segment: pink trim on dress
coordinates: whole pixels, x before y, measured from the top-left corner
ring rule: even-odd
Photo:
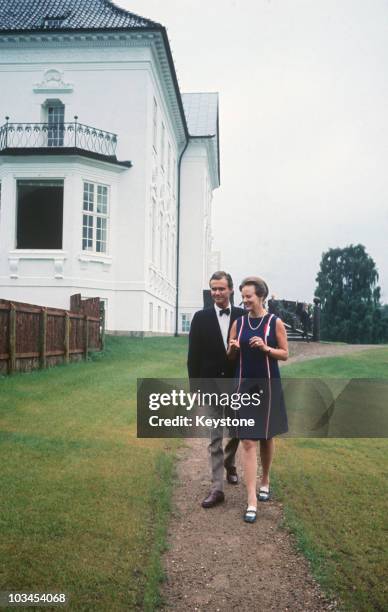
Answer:
[[[271,394],[271,375],[268,355],[265,355],[266,359],[267,373],[269,382],[268,403],[267,416],[266,429],[266,433],[265,438],[268,439],[269,423],[270,414],[272,397]],[[265,344],[269,334],[271,321],[274,315],[272,313],[267,323],[264,334],[264,340]]]
[[[240,365],[239,380],[237,392],[238,393],[240,389],[242,377],[242,360],[241,347],[240,349],[240,353],[239,357]],[[241,325],[237,340],[240,344],[240,339],[244,324],[244,315],[242,318]]]

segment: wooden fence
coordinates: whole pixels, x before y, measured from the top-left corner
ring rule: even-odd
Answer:
[[[102,349],[104,321],[103,317],[99,316],[99,298],[82,301],[78,295],[72,297],[72,305],[78,312],[46,307],[0,299],[0,374],[11,374],[15,372],[24,372],[39,368],[51,367],[61,363],[65,363],[87,359],[89,351],[98,351]],[[90,310],[95,315],[90,317]]]

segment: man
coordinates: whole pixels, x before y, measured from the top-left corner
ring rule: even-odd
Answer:
[[[303,338],[306,338],[307,342],[309,342],[310,317],[310,316],[307,303],[303,303],[302,310],[300,316],[300,320],[302,325],[303,333]]]
[[[189,379],[201,378],[224,379],[233,378],[235,365],[227,359],[226,351],[228,344],[229,333],[232,323],[245,313],[243,309],[231,306],[230,299],[233,293],[233,282],[230,275],[223,271],[218,271],[213,274],[209,282],[211,294],[214,304],[209,308],[196,312],[192,320],[189,337],[188,364]],[[202,507],[210,508],[224,501],[224,468],[226,469],[227,479],[230,484],[238,484],[238,478],[235,465],[235,456],[239,442],[238,438],[230,438],[223,450],[223,428],[212,429],[209,451],[212,476],[212,488],[209,494],[202,502]]]

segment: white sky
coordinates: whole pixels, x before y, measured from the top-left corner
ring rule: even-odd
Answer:
[[[361,242],[375,261],[379,272],[384,301],[388,303],[388,122],[387,117],[388,85],[388,4],[386,0],[115,0],[118,5],[161,23],[167,28],[181,91],[218,91],[220,97],[221,186],[214,194],[213,232],[215,250],[221,250],[222,267],[232,273],[236,286],[245,275],[255,274],[263,276],[277,297],[312,301],[322,251]]]

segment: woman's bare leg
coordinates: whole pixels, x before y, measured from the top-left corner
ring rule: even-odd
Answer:
[[[244,472],[244,477],[247,490],[248,506],[252,506],[257,507],[257,495],[256,491],[257,477],[257,441],[253,440],[242,440],[242,461]]]
[[[269,486],[269,475],[274,453],[275,444],[273,438],[266,440],[260,440],[260,454],[262,466],[262,475],[261,486]]]

